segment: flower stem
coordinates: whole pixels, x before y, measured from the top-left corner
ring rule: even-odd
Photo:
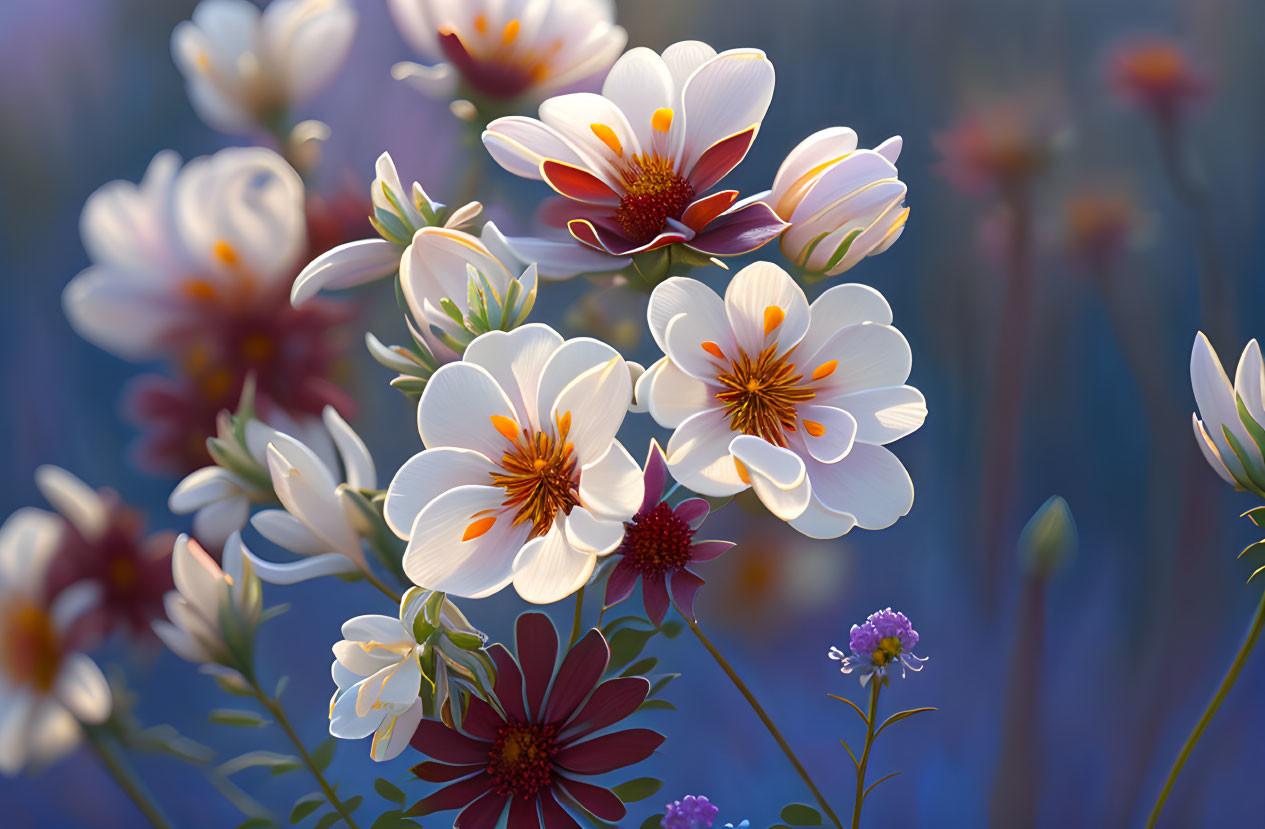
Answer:
[[[252,681],[252,687],[257,700],[275,719],[297,750],[303,762],[317,781],[326,799],[350,829],[359,829],[346,806],[338,797],[334,789],[317,766],[290,723],[283,710],[279,701],[269,696],[257,683]]]
[[[836,827],[842,828],[842,823],[780,732],[746,685],[723,656],[703,633],[696,620],[687,618],[687,624],[701,643],[744,697],[812,793],[820,806]]]
[[[101,727],[84,724],[82,728],[88,743],[95,751],[107,769],[152,825],[161,829],[171,829],[172,824],[168,820],[150,792],[115,746],[111,744],[106,733]]]
[[[855,800],[852,821],[852,829],[858,829],[860,822],[860,817],[865,793],[864,784],[869,755],[874,741],[877,707],[882,681],[880,677],[871,677],[871,689],[867,720],[867,729],[863,752],[857,767],[857,782]]]
[[[1146,829],[1153,829],[1178,776],[1190,755],[1239,676],[1265,625],[1265,594],[1263,594],[1252,622],[1244,641],[1221,684],[1180,751],[1146,823]]]
[[[576,598],[572,628],[570,636],[569,647],[574,645],[580,638],[582,609],[585,590],[583,586],[576,592]]]
[[[365,580],[372,585],[398,605],[401,600],[401,595],[387,585],[366,567],[362,570]]]

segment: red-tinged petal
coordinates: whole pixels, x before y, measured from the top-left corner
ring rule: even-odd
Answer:
[[[667,469],[666,458],[662,449],[657,440],[651,439],[644,468],[643,481],[645,494],[639,512],[643,513],[648,512],[659,504],[662,497],[667,478]]]
[[[600,681],[609,661],[610,651],[605,639],[599,630],[592,629],[571,648],[559,669],[549,697],[546,713],[542,719],[547,722],[565,722],[569,720],[583,701],[594,689]]]
[[[625,558],[621,558],[608,579],[604,603],[606,607],[612,606],[626,599],[631,593],[635,587],[640,574]]]
[[[654,249],[668,245],[687,241],[687,235],[676,231],[665,231],[643,245],[639,245],[587,219],[576,219],[568,222],[568,229],[574,238],[586,245],[614,256],[626,256]]]
[[[734,542],[724,541],[705,541],[694,543],[691,547],[690,554],[692,562],[703,562],[712,560],[719,556],[734,546]]]
[[[608,789],[588,783],[563,777],[557,784],[569,794],[582,806],[595,816],[603,820],[614,821],[623,819],[626,814],[626,808],[618,796]]]
[[[642,677],[619,677],[600,684],[580,711],[560,736],[563,741],[568,743],[577,741],[596,731],[610,726],[632,714],[645,700],[651,687],[649,681]]]
[[[410,816],[425,816],[435,812],[457,809],[468,805],[490,792],[491,777],[485,772],[473,777],[453,784],[437,791],[419,801],[409,808],[406,814]],[[489,824],[474,824],[483,827]]]
[[[531,72],[517,65],[501,61],[480,60],[470,53],[456,33],[448,28],[441,28],[438,34],[440,47],[446,58],[471,86],[492,97],[503,99],[511,99],[517,97],[529,88],[534,81]]]
[[[434,783],[448,782],[469,776],[486,768],[486,762],[472,765],[452,765],[430,761],[425,761],[412,767],[411,772],[421,780]]]
[[[643,577],[642,584],[643,601],[649,621],[657,627],[662,624],[670,605],[664,574],[653,574],[648,574]]]
[[[461,724],[464,731],[474,737],[494,742],[505,719],[490,705],[481,699],[471,696],[469,700],[469,706]]]
[[[541,706],[555,670],[558,647],[558,635],[552,622],[546,615],[539,613],[525,613],[518,617],[516,628],[516,647],[523,674],[527,698],[529,719],[535,722],[541,711]]]
[[[620,196],[608,185],[596,176],[577,166],[548,158],[541,163],[540,171],[543,179],[560,194],[576,201],[598,205],[614,206],[619,204]]]
[[[695,618],[693,606],[695,597],[698,591],[705,583],[703,579],[686,569],[679,569],[670,576],[670,590],[673,601],[681,615],[690,620]]]
[[[454,829],[485,829],[496,825],[505,809],[507,797],[490,792],[471,804],[459,814],[454,824]]]
[[[684,224],[697,232],[701,232],[703,228],[721,215],[733,205],[739,195],[737,190],[727,190],[715,193],[698,200],[689,205],[684,212],[680,220]]]
[[[551,788],[543,790],[538,794],[541,815],[545,829],[581,829],[580,825],[558,802]]]
[[[768,205],[762,202],[752,202],[722,215],[688,243],[689,247],[707,255],[726,256],[741,255],[755,250],[779,236],[789,225],[776,215]]]
[[[521,797],[515,797],[510,801],[507,829],[540,829],[541,825],[538,813],[538,799],[534,796],[529,798]]]
[[[442,762],[454,764],[465,764],[486,763],[491,746],[488,742],[479,740],[466,736],[436,720],[422,719],[410,741],[411,746],[420,752]]]
[[[538,221],[549,227],[565,229],[569,221],[579,218],[584,218],[593,212],[593,207],[562,196],[547,197],[539,206],[536,215]]]
[[[664,742],[664,736],[646,729],[632,729],[605,735],[564,748],[553,758],[556,764],[569,771],[580,774],[601,774],[637,763],[649,756]]]
[[[754,140],[758,127],[754,126],[718,141],[701,154],[688,176],[696,192],[703,192],[713,186],[742,161]]]
[[[496,644],[487,650],[497,669],[497,675],[493,689],[494,694],[509,718],[523,722],[528,721],[523,700],[523,677],[518,664],[502,644]]]
[[[710,511],[710,504],[703,498],[690,498],[678,504],[674,511],[675,516],[692,528],[697,530]]]

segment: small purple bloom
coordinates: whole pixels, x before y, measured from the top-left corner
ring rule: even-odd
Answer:
[[[662,824],[663,829],[710,829],[719,811],[705,796],[697,796],[689,795],[680,800],[667,804]]]
[[[842,663],[841,672],[848,674],[857,672],[862,686],[866,685],[872,676],[878,675],[881,681],[886,682],[888,666],[899,662],[902,679],[908,671],[920,672],[926,659],[911,652],[920,639],[906,615],[888,608],[870,615],[863,624],[852,626],[850,633],[850,654],[846,654],[835,646],[830,649],[828,657]]]

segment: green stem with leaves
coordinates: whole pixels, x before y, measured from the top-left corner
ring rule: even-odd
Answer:
[[[570,636],[569,647],[574,646],[580,637],[581,627],[582,609],[585,590],[583,586],[576,593],[576,598],[573,618],[573,622]]]
[[[750,690],[723,656],[703,633],[695,619],[686,618],[687,623],[693,633],[744,697],[809,789],[821,808],[837,828],[842,829],[843,825],[838,817],[776,726]]]
[[[325,798],[350,829],[360,829],[352,818],[351,812],[336,794],[333,786],[329,783],[293,728],[285,714],[279,700],[268,695],[253,679],[251,685],[254,696],[261,706],[271,714],[277,723],[285,733],[297,750],[302,761],[317,781]]]
[[[876,734],[875,729],[878,701],[882,684],[882,677],[876,676],[871,679],[871,690],[868,711],[866,736],[862,754],[856,768],[857,780],[855,799],[852,821],[852,829],[859,829],[861,812],[866,791],[864,785],[869,756]]]
[[[83,730],[87,742],[95,751],[107,769],[152,825],[160,829],[171,829],[172,825],[148,789],[130,766],[102,727],[84,724]]]
[[[1265,625],[1265,593],[1261,599],[1244,641],[1221,684],[1180,751],[1167,777],[1162,789],[1146,823],[1147,829],[1153,829],[1180,772],[1229,692],[1237,680]]]

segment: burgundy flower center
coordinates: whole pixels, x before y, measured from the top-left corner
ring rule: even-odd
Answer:
[[[525,429],[519,430],[514,422],[502,416],[492,416],[493,425],[511,442],[511,448],[503,454],[500,463],[501,471],[492,473],[493,484],[504,489],[506,494],[503,506],[515,509],[513,524],[531,522],[532,528],[531,537],[536,538],[547,533],[559,511],[568,514],[578,503],[579,468],[573,445],[567,441],[571,419],[569,411],[557,419],[556,437],[543,432],[532,433]],[[470,527],[480,534],[490,528],[495,519],[489,515]]]
[[[615,216],[628,238],[640,244],[648,242],[661,232],[667,218],[679,219],[695,196],[694,186],[674,170],[672,160],[658,155],[634,157],[624,174],[625,194],[615,212]]]
[[[763,350],[753,361],[744,351],[730,364],[729,369],[718,374],[716,379],[724,389],[714,395],[724,406],[732,430],[745,434],[757,436],[777,446],[786,446],[785,433],[796,431],[797,405],[814,398],[815,392],[802,382],[804,378],[789,359],[791,352],[778,356],[776,343]],[[820,428],[817,423],[808,429]]]
[[[661,502],[650,511],[636,515],[630,522],[626,522],[622,553],[632,566],[642,574],[655,575],[683,567],[689,563],[691,556],[691,542],[695,531],[665,502]]]
[[[56,680],[62,654],[60,638],[51,618],[45,609],[22,597],[16,597],[7,602],[0,612],[0,670],[8,678],[9,684],[20,687],[28,684],[41,694],[50,692]]]
[[[553,757],[558,749],[557,740],[558,726],[554,724],[531,724],[509,721],[502,725],[490,751],[487,772],[491,777],[491,788],[494,793],[504,796],[532,797],[550,785],[553,778]]]

